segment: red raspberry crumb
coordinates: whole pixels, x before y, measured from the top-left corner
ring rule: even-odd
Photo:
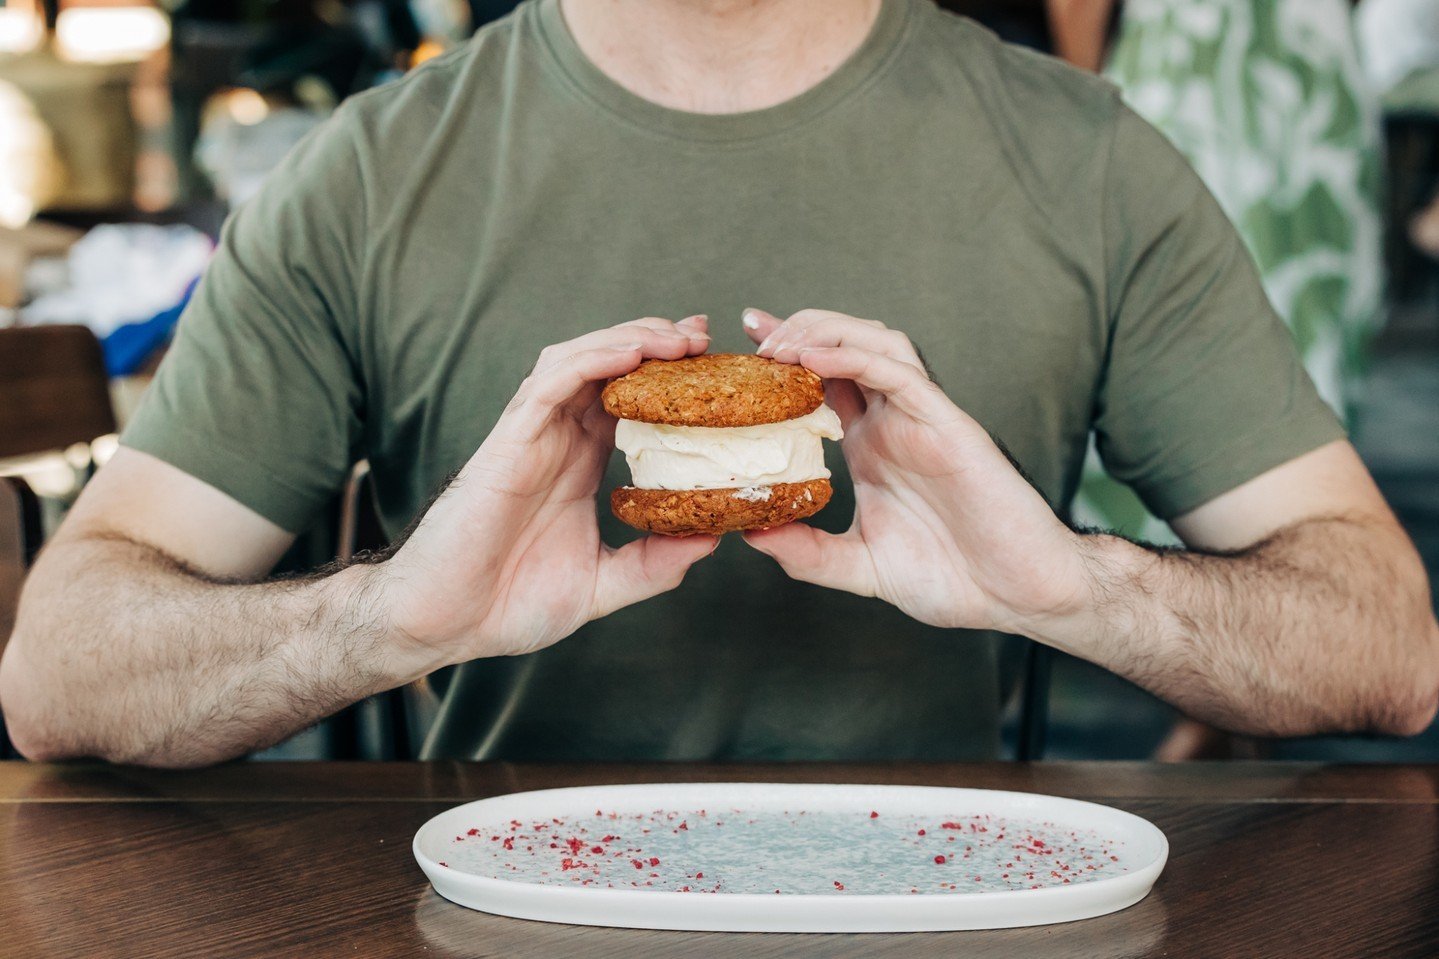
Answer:
[[[934,858],[934,862],[938,864],[944,864],[946,861],[946,857],[943,855],[936,855]]]
[[[644,865],[642,861],[638,859],[631,859],[631,864],[638,870],[643,869]]]
[[[514,837],[505,837],[502,842],[503,848],[507,850],[513,850],[514,846]]]
[[[648,861],[651,867],[656,867],[660,865],[660,860],[656,857],[650,857]]]
[[[879,818],[879,815],[877,811],[871,811],[870,816],[871,819]]]

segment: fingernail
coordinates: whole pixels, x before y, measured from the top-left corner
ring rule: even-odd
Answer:
[[[773,349],[773,341],[777,334],[772,334],[761,342],[757,349],[757,353],[762,356],[769,356]]]
[[[742,324],[746,329],[754,330],[760,328],[760,321],[758,316],[753,309],[745,309],[742,314]]]
[[[627,352],[637,350],[642,348],[642,344],[637,342],[633,342],[631,343],[610,347],[617,352]]]
[[[678,322],[685,323],[695,321],[708,321],[708,316],[704,314],[697,314],[685,318]]]

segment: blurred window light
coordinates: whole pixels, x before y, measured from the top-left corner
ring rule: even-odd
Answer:
[[[0,53],[23,53],[35,49],[39,44],[43,36],[42,20],[31,11],[19,7],[0,7]]]
[[[225,107],[230,116],[236,123],[246,126],[254,126],[264,121],[270,112],[269,105],[262,94],[252,89],[238,88],[228,92],[224,98]]]
[[[147,6],[122,7],[68,8],[61,11],[56,22],[56,43],[58,51],[66,59],[79,62],[110,63],[140,60],[166,45],[170,36],[169,20],[159,9]]]
[[[0,227],[19,228],[28,222],[39,208],[54,198],[60,186],[62,165],[50,130],[43,122],[30,99],[12,84],[0,80]]]
[[[411,68],[415,67],[444,53],[446,49],[443,44],[433,39],[424,39],[411,54],[410,63]]]

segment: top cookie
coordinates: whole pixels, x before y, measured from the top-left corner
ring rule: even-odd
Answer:
[[[610,383],[601,394],[605,410],[615,417],[649,423],[706,427],[739,427],[773,423],[804,416],[818,408],[825,401],[821,377],[802,367],[748,354],[712,354],[671,361],[655,360],[645,361],[637,370]]]

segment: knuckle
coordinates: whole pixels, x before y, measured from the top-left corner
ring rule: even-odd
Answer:
[[[533,375],[525,379],[505,407],[504,414],[511,414],[516,413],[525,408],[532,400],[534,388]]]

